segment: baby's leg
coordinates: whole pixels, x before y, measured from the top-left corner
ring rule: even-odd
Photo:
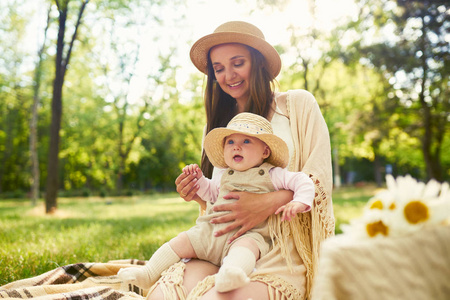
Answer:
[[[174,264],[180,261],[181,258],[196,258],[195,252],[186,233],[182,232],[176,237],[171,240],[167,243],[163,244],[152,256],[146,265],[147,269],[153,285],[159,278],[162,272]]]
[[[197,258],[196,254],[186,232],[182,232],[176,237],[169,241],[169,244],[171,247],[180,258]]]
[[[255,241],[250,238],[241,238],[234,243],[230,248],[228,255],[224,258],[223,263],[216,277],[215,288],[220,292],[227,292],[242,287],[250,282],[248,276],[254,269],[256,264],[256,260],[259,259],[260,251]]]
[[[150,288],[159,278],[162,272],[174,264],[180,261],[181,258],[195,258],[195,252],[185,232],[184,232],[161,246],[152,256],[144,267],[136,268],[129,268],[121,270],[118,275],[125,282],[134,284],[144,289]]]

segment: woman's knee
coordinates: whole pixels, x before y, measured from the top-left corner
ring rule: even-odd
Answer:
[[[164,295],[161,288],[160,289],[159,283],[154,290],[148,295],[147,294],[146,300],[164,300]]]
[[[206,277],[217,273],[219,268],[213,264],[202,260],[194,259],[189,261],[186,265],[184,277],[184,285],[188,293],[201,281]]]

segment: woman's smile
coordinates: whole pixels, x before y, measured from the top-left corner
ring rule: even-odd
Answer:
[[[243,82],[244,81],[240,81],[238,82],[233,84],[229,84],[230,87],[233,88],[240,86]]]

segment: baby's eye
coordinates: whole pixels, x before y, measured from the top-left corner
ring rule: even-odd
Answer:
[[[244,144],[249,144],[251,141],[249,139],[245,139],[244,142]]]
[[[233,140],[229,140],[228,139],[227,144],[234,144],[234,141]]]

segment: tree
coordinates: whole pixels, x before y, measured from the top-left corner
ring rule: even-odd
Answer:
[[[33,206],[35,206],[39,195],[40,179],[39,162],[37,146],[38,137],[37,133],[38,121],[38,109],[40,101],[40,93],[42,73],[43,56],[45,49],[47,34],[50,23],[51,4],[47,14],[47,19],[45,28],[44,33],[44,37],[41,48],[38,51],[38,56],[35,71],[34,77],[33,100],[32,110],[30,124],[30,149],[31,171],[32,176],[31,177],[31,201]]]
[[[59,149],[62,111],[62,96],[64,80],[69,63],[74,44],[77,38],[78,31],[86,5],[88,4],[89,0],[82,0],[78,8],[78,15],[77,19],[68,48],[65,50],[66,40],[65,42],[66,27],[66,23],[69,12],[69,6],[70,0],[55,0],[58,11],[58,32],[55,65],[55,76],[53,84],[52,111],[52,116],[50,130],[50,137],[48,167],[46,189],[46,213],[51,213],[55,211],[57,207],[58,175]]]
[[[443,167],[441,162],[443,145],[449,137],[449,116],[450,106],[448,85],[450,74],[450,53],[448,43],[448,33],[450,26],[448,19],[449,3],[443,0],[412,0],[382,1],[363,1],[367,13],[361,17],[365,20],[360,24],[366,28],[376,25],[380,33],[386,32],[386,28],[394,29],[395,36],[390,35],[380,36],[377,43],[361,43],[358,48],[369,63],[385,74],[395,89],[405,112],[404,116],[410,117],[400,119],[398,124],[410,135],[420,140],[427,175],[440,181],[444,179]]]
[[[308,26],[297,26],[292,24],[289,28],[291,32],[290,48],[294,50],[295,62],[289,66],[283,80],[285,84],[288,83],[288,88],[298,87],[302,86],[306,90],[310,91],[316,98],[326,119],[330,108],[329,98],[322,83],[325,74],[336,57],[329,54],[331,53],[333,44],[331,41],[333,37],[326,29],[321,27],[316,12],[316,0],[308,0],[307,5],[311,18],[311,24]],[[339,187],[341,183],[339,163],[339,152],[337,139],[339,139],[331,129],[331,138],[333,150],[334,182],[334,187]],[[273,1],[265,1],[270,5]]]

